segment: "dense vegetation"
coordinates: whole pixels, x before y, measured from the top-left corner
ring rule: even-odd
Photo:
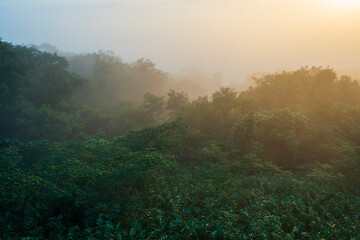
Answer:
[[[296,71],[271,74],[255,79],[256,86],[240,93],[230,88],[222,88],[210,95],[191,100],[185,93],[166,89],[167,76],[148,60],[140,60],[132,64],[126,64],[106,53],[87,55],[91,68],[79,68],[75,71],[64,57],[0,41],[0,239],[7,239],[358,239],[360,231],[360,98],[360,84],[347,76],[338,77],[333,70],[306,66]],[[78,56],[78,64],[85,64],[84,56]]]

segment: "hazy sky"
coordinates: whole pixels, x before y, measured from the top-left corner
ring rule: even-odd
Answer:
[[[360,68],[360,0],[203,0],[0,0],[0,38],[18,44],[40,44],[45,42],[55,45],[63,51],[80,52],[91,52],[99,50],[112,50],[126,61],[132,61],[142,57],[152,59],[160,69],[170,72],[175,72],[185,68],[196,68],[208,73],[223,71],[225,80],[244,80],[246,75],[253,72],[273,71],[307,65],[326,66],[337,68]]]

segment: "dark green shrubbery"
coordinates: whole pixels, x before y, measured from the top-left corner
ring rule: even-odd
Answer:
[[[134,152],[124,146],[123,141],[93,140],[85,142],[66,142],[62,143],[36,142],[23,143],[17,142],[2,142],[1,161],[1,236],[5,239],[17,239],[21,236],[33,239],[163,239],[167,238],[184,239],[355,239],[359,229],[359,211],[360,197],[358,188],[350,184],[346,176],[338,173],[332,167],[320,164],[304,167],[297,173],[282,171],[277,167],[252,155],[231,161],[204,162],[200,165],[192,168],[181,167],[172,154],[152,148]]]

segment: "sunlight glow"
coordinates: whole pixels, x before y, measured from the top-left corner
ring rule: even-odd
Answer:
[[[360,0],[331,0],[331,3],[334,4],[332,5],[336,7],[349,8],[360,7]]]

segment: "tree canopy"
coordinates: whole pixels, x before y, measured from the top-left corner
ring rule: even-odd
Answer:
[[[331,68],[303,67],[297,70],[270,74],[254,79],[256,85],[240,92],[228,87],[222,87],[210,94],[193,99],[186,92],[168,87],[169,75],[159,69],[149,60],[141,59],[133,63],[125,63],[111,53],[101,52],[94,54],[73,56],[69,59],[31,47],[17,46],[0,40],[0,239],[233,239],[358,239],[360,227],[360,190],[360,86],[358,81],[346,76],[338,76]],[[215,74],[212,80],[218,85],[221,75]]]

